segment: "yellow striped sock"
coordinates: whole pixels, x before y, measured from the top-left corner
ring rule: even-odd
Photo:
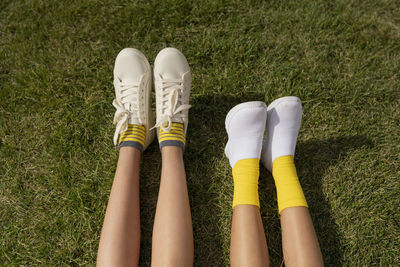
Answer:
[[[120,135],[119,142],[119,147],[129,146],[137,148],[141,151],[143,151],[143,149],[145,142],[145,136],[146,132],[145,130],[145,126],[141,125],[139,125],[129,124],[127,130]]]
[[[272,170],[277,192],[277,197],[279,213],[286,208],[300,206],[308,207],[302,188],[299,181],[294,163],[293,156],[289,155],[276,158],[273,162],[273,166]]]
[[[259,200],[258,188],[259,172],[259,158],[252,158],[248,159],[244,159],[237,161],[232,169],[233,178],[234,182],[234,192],[232,208],[238,205],[243,205],[245,204],[250,205],[254,205],[260,207]]]
[[[172,122],[171,128],[168,132],[163,130],[162,127],[159,127],[159,133],[158,138],[160,146],[160,149],[165,146],[178,146],[184,149],[186,140],[185,141],[184,125],[181,123],[176,122]]]

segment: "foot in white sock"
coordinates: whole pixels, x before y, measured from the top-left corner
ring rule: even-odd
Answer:
[[[267,114],[267,108],[264,102],[258,101],[253,101],[240,104],[231,109],[228,114],[225,121],[225,125],[228,136],[228,141],[225,148],[225,153],[229,160],[231,167],[233,167],[237,161],[244,159],[257,158],[259,159],[261,155],[262,146]]]
[[[290,155],[294,156],[297,139],[301,123],[302,113],[302,106],[301,101],[298,97],[292,96],[288,96],[277,99],[270,104],[267,109],[267,114],[266,135],[263,142],[262,161],[263,165],[270,171],[272,171],[272,163],[278,157]]]

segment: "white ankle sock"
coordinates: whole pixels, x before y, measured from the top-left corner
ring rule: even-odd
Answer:
[[[298,133],[300,128],[302,115],[302,106],[301,101],[298,97],[292,96],[288,96],[277,99],[268,106],[267,113],[267,120],[266,129],[267,133],[264,139],[262,155],[262,164],[270,171],[272,171],[272,163],[278,157],[290,155],[294,156]]]
[[[231,109],[228,114],[225,121],[225,125],[228,136],[228,141],[225,148],[225,153],[229,160],[231,167],[233,167],[237,161],[244,159],[256,158],[260,159],[262,147],[262,142],[264,134],[267,112],[267,108],[264,102],[258,101],[253,101],[240,104]]]

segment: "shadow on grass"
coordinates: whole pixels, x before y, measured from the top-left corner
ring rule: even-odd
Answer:
[[[247,94],[229,96],[221,95],[210,95],[194,96],[191,102],[193,106],[190,111],[190,121],[187,140],[187,149],[184,156],[193,224],[195,248],[195,266],[225,266],[228,262],[229,235],[231,210],[225,207],[230,207],[231,201],[231,180],[226,179],[226,173],[218,169],[218,163],[224,156],[224,147],[227,140],[224,123],[226,114],[234,106],[242,102],[258,100],[264,101],[265,93]],[[371,142],[364,136],[345,136],[323,140],[310,140],[298,143],[296,153],[296,164],[299,176],[308,201],[316,230],[327,266],[339,266],[343,264],[343,258],[340,243],[341,238],[336,224],[330,213],[330,206],[323,195],[321,178],[329,167],[334,165],[351,150],[364,146],[372,146]],[[142,235],[141,266],[149,266],[151,261],[151,243],[152,229],[158,192],[161,167],[161,160],[157,142],[154,142],[144,154],[141,171],[141,207]],[[261,213],[269,247],[271,266],[279,266],[282,261],[281,236],[279,217],[277,211],[275,187],[271,175],[262,167],[260,173],[260,189]],[[221,195],[226,194],[228,198],[221,200]]]
[[[185,154],[185,161],[188,178],[188,183],[191,201],[193,224],[195,243],[195,266],[226,266],[229,255],[225,254],[230,243],[225,240],[227,234],[222,232],[230,232],[230,220],[227,226],[225,218],[231,214],[231,177],[226,180],[225,170],[221,170],[220,165],[221,159],[225,158],[224,149],[227,138],[225,127],[225,117],[229,110],[234,106],[242,102],[254,100],[260,100],[264,101],[264,94],[252,94],[228,96],[222,95],[205,95],[193,98],[191,102],[193,106],[190,111],[190,121],[188,135],[188,148]],[[223,197],[226,196],[227,200]],[[230,177],[230,167],[229,172]]]
[[[353,150],[363,147],[372,147],[373,145],[369,139],[362,135],[357,135],[353,136],[344,136],[320,140],[313,139],[297,143],[295,162],[297,170],[309,207],[315,229],[317,233],[326,266],[342,266],[344,263],[341,241],[343,238],[339,232],[337,224],[331,214],[330,204],[326,199],[323,192],[322,183],[322,179],[324,175],[328,170],[330,166],[336,165],[339,161]],[[281,235],[279,217],[277,212],[276,193],[275,188],[271,174],[262,167],[260,182],[260,199],[262,208],[261,211],[266,232],[269,247],[271,262],[271,266],[279,266],[282,262]]]
[[[215,169],[216,161],[224,157],[223,151],[227,138],[224,123],[227,112],[235,105],[244,101],[257,100],[264,100],[264,94],[247,94],[234,96],[204,95],[192,98],[191,103],[193,107],[190,110],[190,121],[187,136],[187,148],[184,155],[193,225],[195,248],[195,266],[225,266],[226,256],[224,252],[224,243],[222,239],[220,218],[221,208],[218,202],[215,188],[220,187],[220,183],[231,183],[231,181],[221,181],[221,177],[217,174]],[[154,142],[143,155],[141,170],[141,222],[142,238],[140,266],[149,266],[151,261],[151,237],[158,192],[161,168],[161,158],[157,142]]]

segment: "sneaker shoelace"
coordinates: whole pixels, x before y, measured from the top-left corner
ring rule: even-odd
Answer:
[[[188,110],[192,106],[188,104],[182,104],[182,95],[184,91],[183,81],[178,79],[161,79],[161,91],[162,115],[161,119],[157,122],[153,128],[161,127],[166,132],[170,131],[172,124],[172,118],[179,118],[184,120],[184,116],[183,111]],[[165,126],[168,122],[168,126],[166,128]]]
[[[114,116],[113,124],[116,125],[116,130],[114,136],[114,144],[117,145],[118,138],[119,134],[120,134],[127,130],[128,126],[128,121],[129,117],[136,116],[141,124],[140,107],[139,87],[141,84],[143,79],[143,75],[138,82],[124,83],[118,80],[115,85],[115,86],[119,88],[120,94],[120,100],[114,99],[112,104],[116,108],[116,112]],[[126,104],[130,104],[128,109],[125,108]]]

